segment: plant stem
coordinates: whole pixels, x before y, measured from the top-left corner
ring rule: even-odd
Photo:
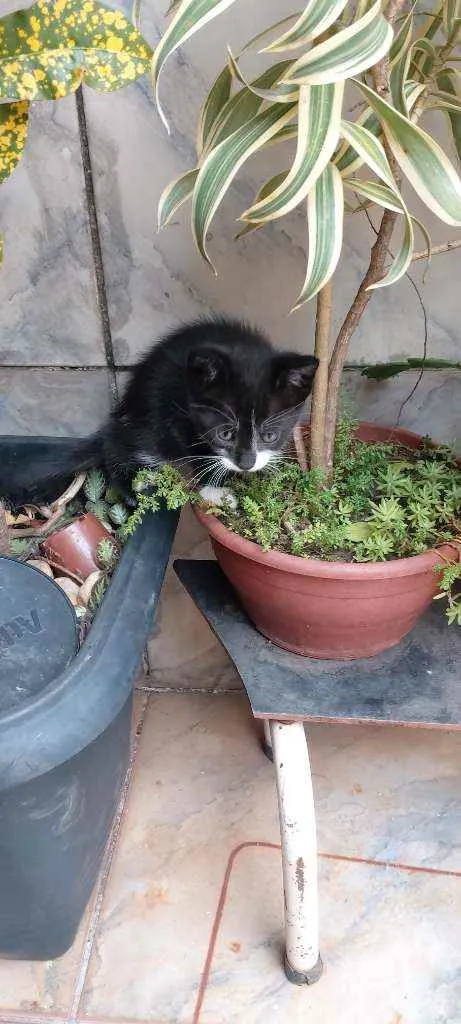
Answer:
[[[333,458],[334,437],[335,433],[341,377],[348,350],[350,340],[371,298],[373,293],[367,290],[371,284],[376,283],[383,275],[388,248],[398,214],[393,211],[386,210],[382,218],[376,241],[372,249],[368,268],[344,320],[337,337],[330,362],[325,427],[325,463],[327,472],[331,469]]]
[[[310,435],[310,464],[312,468],[324,467],[324,452],[326,413],[330,351],[331,322],[332,318],[332,279],[330,279],[317,295],[315,342],[315,355],[319,362],[315,377],[312,395]]]
[[[324,464],[327,474],[330,474],[333,464],[334,441],[338,408],[341,377],[351,338],[372,296],[372,292],[368,291],[369,286],[380,280],[383,275],[389,246],[398,214],[390,210],[385,209],[376,240],[371,252],[368,268],[343,322],[336,340],[330,362],[326,408],[324,444]],[[390,66],[388,53],[372,69],[374,89],[385,101],[390,101]],[[383,143],[392,173],[398,187],[401,183],[400,169],[385,137]],[[393,24],[405,0],[389,0],[385,12],[388,23]]]
[[[461,247],[461,239],[457,239],[431,247],[431,256],[444,253]],[[429,258],[426,249],[424,251],[413,253],[412,258],[412,262]]]

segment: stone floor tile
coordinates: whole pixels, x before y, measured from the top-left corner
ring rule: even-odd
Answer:
[[[349,1024],[457,1024],[461,1002],[461,972],[459,968],[459,950],[461,903],[461,879],[330,861],[320,861],[321,950],[326,968],[319,983],[308,989],[289,985],[280,969],[280,951],[283,941],[283,902],[276,897],[280,889],[280,853],[254,847],[240,851],[235,859],[199,1019],[201,1024]]]
[[[460,926],[454,899],[460,878],[320,858],[322,951],[327,964],[324,979],[311,993],[288,986],[280,969],[282,902],[280,854],[264,845],[279,843],[273,768],[260,751],[245,696],[237,694],[212,697],[192,694],[159,696],[149,699],[132,790],[106,894],[82,1002],[82,1019],[101,1016],[169,1024],[295,1024],[299,1022],[355,1024],[366,1019],[376,1024],[456,1024],[456,934]],[[454,734],[392,729],[315,726],[310,731],[320,850],[330,855],[397,860],[414,866],[453,869],[459,862],[459,789],[455,790],[460,738]],[[235,851],[226,903],[201,1012],[197,1017],[200,984],[226,868]],[[340,1016],[343,1003],[349,1016]]]

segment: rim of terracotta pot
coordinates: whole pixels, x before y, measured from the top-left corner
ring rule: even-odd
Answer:
[[[251,561],[257,562],[268,567],[300,575],[313,575],[323,578],[378,578],[415,575],[435,565],[443,557],[449,557],[451,552],[458,552],[457,545],[448,541],[443,542],[436,548],[429,548],[421,554],[402,558],[395,558],[380,562],[362,562],[328,561],[321,559],[297,556],[273,550],[266,552],[256,543],[240,536],[232,531],[217,518],[193,506],[193,510],[199,520],[217,542]],[[422,442],[422,436],[405,428],[393,427],[362,421],[359,428],[366,432],[372,430],[383,435],[396,435],[401,442]],[[416,449],[420,444],[413,444]]]

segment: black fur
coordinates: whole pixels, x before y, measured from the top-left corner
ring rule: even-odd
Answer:
[[[241,471],[252,471],[258,451],[278,453],[288,441],[312,386],[317,363],[314,357],[276,351],[261,333],[235,321],[215,319],[182,327],[162,339],[141,361],[133,372],[125,394],[105,427],[88,440],[77,441],[71,455],[60,465],[58,456],[45,473],[33,465],[25,468],[12,493],[7,480],[0,479],[0,494],[19,501],[50,497],[50,488],[56,493],[74,473],[99,464],[126,493],[133,472],[140,466],[176,461],[194,474],[197,468],[222,469],[219,482],[226,471],[225,459]]]

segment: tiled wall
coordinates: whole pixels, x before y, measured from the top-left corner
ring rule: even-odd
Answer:
[[[256,182],[282,158],[277,148],[242,176],[213,223],[211,249],[221,275],[215,280],[195,252],[185,211],[160,236],[155,232],[156,205],[163,186],[194,161],[194,122],[205,86],[224,61],[226,41],[235,48],[268,17],[280,18],[286,7],[282,0],[253,4],[240,0],[217,23],[172,59],[164,74],[161,88],[164,106],[174,128],[169,138],[153,107],[147,79],[116,94],[103,96],[87,90],[83,93],[93,177],[85,183],[81,134],[74,95],[56,104],[34,104],[25,160],[0,190],[0,226],[5,239],[5,259],[0,274],[0,431],[11,433],[62,433],[90,431],[108,410],[115,376],[122,387],[127,368],[167,326],[202,313],[222,311],[249,318],[268,330],[277,343],[312,349],[312,311],[306,308],[286,316],[304,278],[306,229],[302,210],[295,211],[286,221],[234,244],[235,216],[254,194]],[[425,324],[414,287],[405,279],[392,289],[377,292],[353,341],[349,360],[354,364],[422,353]],[[423,284],[421,262],[411,271],[421,291],[428,319],[429,355],[459,359],[461,251],[435,257]],[[404,407],[400,422],[442,438],[452,439],[459,430],[459,373],[427,373],[411,401]],[[395,421],[401,402],[415,381],[412,374],[382,385],[366,383],[358,370],[350,369],[344,386],[355,411],[379,421]],[[336,283],[335,320],[339,323],[363,273],[371,237],[365,218],[348,220],[344,256]],[[143,0],[143,30],[152,43],[161,33],[166,0]],[[102,257],[97,283],[97,239],[91,238],[88,203],[94,190]],[[457,233],[423,214],[436,243]],[[18,5],[4,0],[1,11]],[[132,2],[113,4],[129,11]]]

